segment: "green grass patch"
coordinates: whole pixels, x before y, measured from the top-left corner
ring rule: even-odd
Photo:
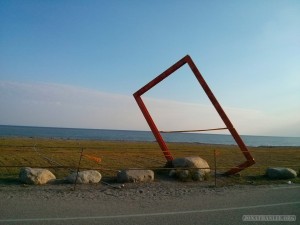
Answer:
[[[62,178],[67,175],[70,171],[77,168],[82,149],[84,156],[79,167],[99,170],[105,177],[115,176],[118,170],[132,168],[148,168],[152,169],[164,167],[166,161],[157,143],[155,142],[134,142],[112,141],[79,140],[46,139],[22,138],[0,138],[0,179],[6,179],[13,182],[18,176],[20,167],[42,167],[49,168],[58,178]],[[264,176],[266,168],[271,167],[288,167],[294,169],[299,173],[300,167],[300,147],[252,147],[248,149],[256,160],[256,164],[247,169],[242,171],[239,176],[228,178],[231,182],[240,183],[249,183],[262,184],[272,182]],[[224,172],[237,165],[241,164],[245,159],[238,147],[229,145],[215,145],[192,143],[168,143],[168,147],[174,157],[199,156],[207,160],[211,168],[214,169],[215,162],[214,157],[214,152],[217,152],[216,164],[218,173]],[[95,157],[101,158],[100,164],[90,158]],[[300,183],[299,177],[291,181],[295,183]],[[57,168],[60,164],[64,168]],[[272,181],[276,183],[281,181]]]

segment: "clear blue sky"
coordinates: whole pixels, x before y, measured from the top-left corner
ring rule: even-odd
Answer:
[[[0,6],[0,124],[75,127],[148,130],[148,127],[132,97],[134,92],[188,53],[193,59],[209,85],[237,129],[244,134],[263,135],[300,136],[300,1],[253,0],[249,1],[170,1],[149,1],[129,0],[125,1],[61,0],[26,1],[2,0]],[[149,92],[145,97],[160,129],[199,129],[222,125],[203,92],[190,71],[185,67]]]

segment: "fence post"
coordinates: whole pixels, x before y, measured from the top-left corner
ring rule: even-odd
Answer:
[[[73,190],[75,191],[76,186],[79,172],[81,161],[83,154],[83,152],[84,148],[81,148],[81,152],[78,164],[77,171],[77,172],[74,185]]]
[[[217,165],[216,160],[216,151],[214,148],[214,179],[215,187],[217,187],[217,182],[216,178],[217,174],[216,169]]]

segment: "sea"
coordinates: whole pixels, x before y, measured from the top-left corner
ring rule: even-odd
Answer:
[[[63,128],[45,127],[21,126],[0,125],[0,137],[17,137],[40,138],[61,139],[84,140],[122,141],[144,141],[153,142],[155,139],[151,131],[118,130],[100,129]],[[219,134],[197,133],[164,133],[162,136],[166,142],[202,143],[205,144],[214,144],[237,145],[230,134]],[[274,146],[300,146],[300,137],[257,136],[247,135],[241,135],[241,137],[247,146],[252,146],[256,147],[263,146],[271,147]]]

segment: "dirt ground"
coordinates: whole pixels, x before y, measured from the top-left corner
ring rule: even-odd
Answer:
[[[214,195],[223,194],[228,190],[236,189],[237,190],[246,190],[253,187],[253,185],[236,185],[215,187],[212,182],[182,182],[174,180],[162,180],[148,183],[128,183],[124,184],[112,183],[86,184],[77,184],[75,187],[74,184],[64,184],[66,183],[58,184],[36,185],[27,185],[19,183],[4,184],[0,184],[0,199],[31,199],[31,198],[47,200],[76,199],[85,199],[94,200],[98,199],[109,200],[113,199],[126,200],[145,200],[149,201],[154,200],[165,200],[174,198],[187,197],[195,195],[208,195],[212,194]]]

